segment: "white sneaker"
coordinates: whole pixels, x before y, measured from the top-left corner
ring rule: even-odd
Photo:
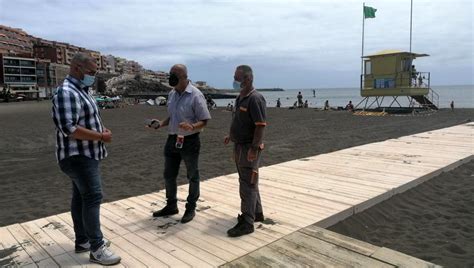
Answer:
[[[99,263],[97,264],[106,265],[113,265],[117,264],[121,261],[121,257],[117,255],[110,250],[108,245],[105,242],[98,250],[90,252],[90,262]]]
[[[82,253],[90,251],[90,244],[91,243],[87,242],[75,246],[75,253]],[[108,248],[111,244],[111,242],[109,240],[104,238],[103,240],[104,242],[107,246]]]

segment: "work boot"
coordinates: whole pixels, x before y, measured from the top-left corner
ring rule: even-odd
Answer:
[[[228,236],[231,237],[238,237],[244,235],[249,234],[254,232],[254,226],[245,221],[244,217],[240,215],[238,215],[238,223],[232,228],[227,231]]]
[[[154,212],[153,213],[153,217],[162,217],[167,216],[174,215],[179,213],[179,211],[176,205],[167,205],[162,209],[158,211]]]
[[[184,214],[181,220],[181,224],[182,222],[183,224],[189,222],[194,219],[195,214],[195,210],[193,209],[187,209]]]

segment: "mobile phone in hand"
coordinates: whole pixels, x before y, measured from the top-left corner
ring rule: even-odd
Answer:
[[[156,129],[160,127],[160,125],[161,125],[159,120],[153,119],[145,119],[145,125],[149,126],[147,127],[152,127]]]

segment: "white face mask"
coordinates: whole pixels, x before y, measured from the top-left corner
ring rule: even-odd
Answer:
[[[237,81],[234,80],[233,85],[234,90],[240,90],[241,88],[241,82]]]

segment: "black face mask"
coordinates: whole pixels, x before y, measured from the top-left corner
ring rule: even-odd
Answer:
[[[170,73],[169,81],[169,85],[173,87],[176,87],[174,86],[178,85],[179,81],[179,79],[177,75],[173,73]]]

